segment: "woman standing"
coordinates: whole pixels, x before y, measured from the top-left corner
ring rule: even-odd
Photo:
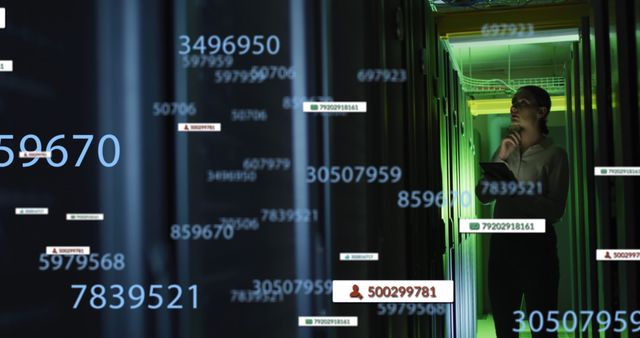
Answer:
[[[551,106],[550,95],[543,89],[536,86],[520,87],[512,99],[511,114],[512,124],[509,135],[502,140],[499,148],[493,156],[493,162],[504,162],[520,182],[542,182],[542,194],[531,196],[500,196],[482,193],[481,184],[476,187],[476,195],[482,203],[495,202],[493,218],[541,218],[546,220],[546,233],[515,233],[493,234],[490,241],[489,274],[489,296],[498,338],[518,337],[515,311],[520,310],[522,298],[524,294],[528,314],[535,310],[541,311],[545,319],[549,310],[557,310],[557,300],[559,276],[559,265],[555,229],[552,224],[558,221],[564,213],[568,191],[568,162],[565,150],[554,144],[549,137],[546,122]],[[533,337],[557,337],[557,333],[548,333],[544,329],[540,332],[533,333]],[[497,178],[485,175],[482,180],[493,181]]]

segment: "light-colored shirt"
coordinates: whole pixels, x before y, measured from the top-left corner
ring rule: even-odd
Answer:
[[[531,196],[498,196],[486,194],[481,194],[483,177],[476,187],[476,195],[481,202],[485,204],[496,200],[493,218],[545,218],[548,226],[560,219],[564,213],[568,191],[569,180],[568,157],[565,150],[554,144],[550,138],[544,136],[541,142],[531,146],[521,154],[519,149],[514,150],[504,162],[498,157],[499,149],[495,152],[492,161],[506,163],[509,168],[520,182],[525,181],[542,182],[542,194]]]

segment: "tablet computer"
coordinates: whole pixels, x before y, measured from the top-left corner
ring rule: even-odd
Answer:
[[[480,162],[480,165],[484,172],[485,176],[489,176],[493,177],[498,180],[509,181],[518,181],[514,174],[508,167],[505,163],[501,162]]]

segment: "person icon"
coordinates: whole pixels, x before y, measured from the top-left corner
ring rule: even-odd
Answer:
[[[611,257],[609,251],[606,251],[605,258],[610,259],[611,259]]]
[[[353,291],[350,293],[350,297],[353,298],[359,298],[361,301],[363,298],[364,297],[360,294],[358,285],[354,284],[352,288]]]

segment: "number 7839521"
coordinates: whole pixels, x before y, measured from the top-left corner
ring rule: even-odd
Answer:
[[[148,289],[148,294],[146,288],[139,284],[134,284],[128,287],[125,296],[125,287],[119,284],[105,285],[97,284],[90,286],[83,284],[73,284],[70,288],[80,290],[73,306],[73,310],[79,307],[88,288],[90,292],[89,303],[90,307],[94,309],[102,309],[108,306],[111,309],[122,309],[129,302],[128,309],[133,309],[140,308],[147,300],[147,308],[153,310],[161,308],[165,302],[162,293],[164,286],[159,284],[151,284]],[[177,293],[172,297],[168,297],[167,302],[166,309],[182,309],[183,305],[178,303],[182,299],[183,290],[182,286],[176,284],[172,284],[167,287],[167,295],[172,289]],[[197,309],[197,285],[190,285],[187,291],[192,293],[191,303],[193,309]]]

